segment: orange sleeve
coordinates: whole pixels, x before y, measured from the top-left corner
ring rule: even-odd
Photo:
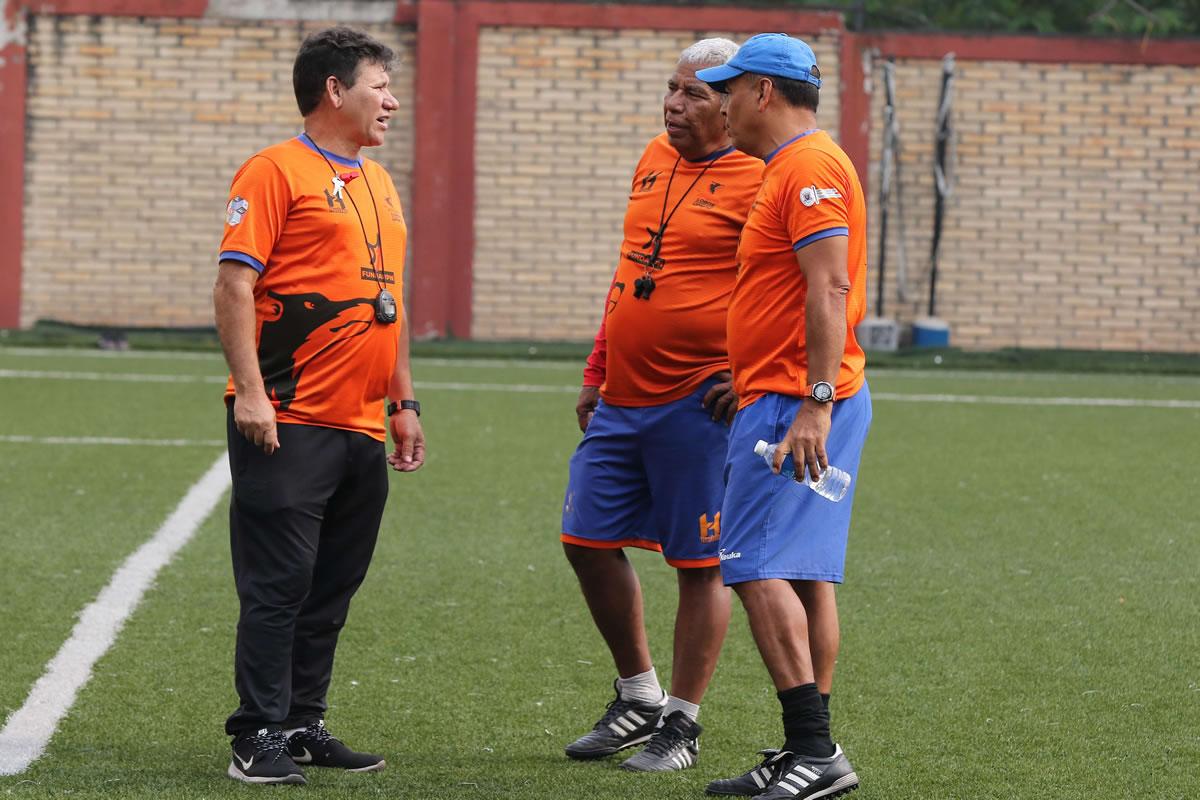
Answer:
[[[291,201],[291,191],[286,177],[271,159],[261,156],[254,156],[243,165],[234,178],[226,211],[226,222],[218,260],[232,260],[244,263],[262,273],[265,268],[286,221]]]
[[[841,166],[826,154],[816,150],[806,150],[797,154],[784,177],[784,185],[779,195],[780,213],[786,225],[789,240],[796,251],[816,241],[833,236],[849,236],[849,214],[846,195],[848,191],[846,183],[839,175]]]

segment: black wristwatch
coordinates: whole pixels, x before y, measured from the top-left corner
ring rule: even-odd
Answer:
[[[386,410],[387,416],[389,417],[401,410],[413,410],[419,418],[421,411],[420,403],[415,400],[401,400],[398,404],[395,402],[391,402],[387,405]]]

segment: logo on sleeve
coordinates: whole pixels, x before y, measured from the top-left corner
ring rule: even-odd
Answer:
[[[227,223],[231,226],[239,224],[242,220],[248,208],[248,202],[240,196],[236,196],[229,201],[227,208]]]
[[[806,207],[811,207],[819,203],[824,199],[832,199],[841,198],[840,194],[837,190],[832,188],[824,189],[819,189],[815,185],[802,188],[799,194],[800,202]]]

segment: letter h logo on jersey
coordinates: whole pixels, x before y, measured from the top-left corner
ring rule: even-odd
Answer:
[[[720,537],[720,511],[715,513],[712,522],[709,522],[707,513],[700,515],[699,520],[699,537],[701,542],[705,543],[709,543],[718,541]]]

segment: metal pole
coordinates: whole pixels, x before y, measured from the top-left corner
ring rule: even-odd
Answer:
[[[953,98],[953,82],[955,67],[955,57],[952,52],[943,57],[942,70],[941,94],[937,113],[934,162],[935,196],[934,228],[931,242],[928,317],[936,317],[936,288],[940,243],[945,211],[945,202],[951,191],[950,181],[947,176],[947,150],[952,136],[951,113]]]

